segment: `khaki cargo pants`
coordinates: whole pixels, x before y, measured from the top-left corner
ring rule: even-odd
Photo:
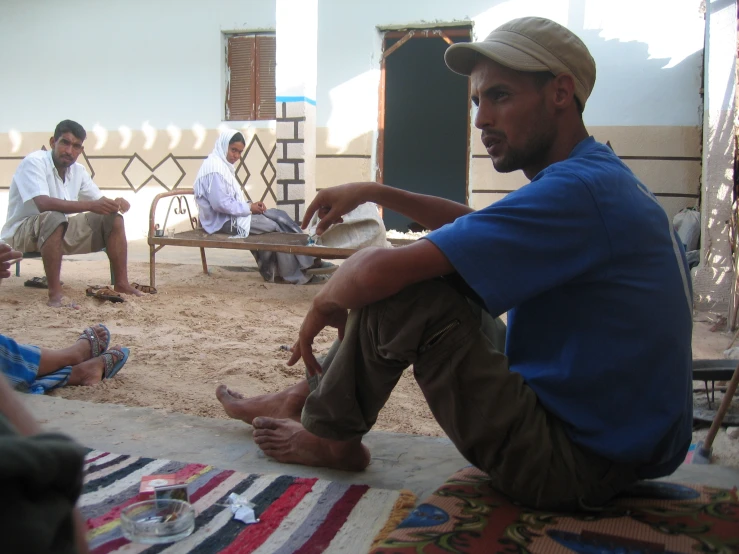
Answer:
[[[637,479],[634,468],[616,464],[574,445],[565,433],[562,423],[546,411],[518,373],[509,371],[507,357],[503,354],[505,326],[474,305],[442,279],[416,284],[388,299],[350,313],[343,341],[334,343],[323,363],[324,373],[317,387],[308,397],[302,415],[303,426],[318,436],[338,440],[356,439],[369,431],[404,370],[412,364],[415,377],[438,423],[468,461],[490,475],[494,487],[514,500],[529,506],[547,509],[586,509],[600,506]]]
[[[40,252],[43,245],[50,235],[61,225],[65,226],[63,241],[63,255],[84,254],[99,251],[106,247],[117,214],[103,215],[87,212],[71,215],[50,211],[26,218],[16,231],[13,238],[13,247],[22,252]]]

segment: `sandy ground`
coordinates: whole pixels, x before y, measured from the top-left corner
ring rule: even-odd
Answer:
[[[222,383],[249,396],[278,391],[302,378],[304,367],[287,367],[289,354],[279,347],[294,343],[303,316],[320,285],[298,286],[267,284],[253,268],[212,267],[212,276],[205,276],[198,265],[157,263],[158,294],[128,300],[120,305],[85,297],[85,286],[109,282],[108,261],[64,261],[63,276],[65,293],[81,306],[81,310],[53,309],[46,307],[46,291],[23,287],[23,280],[43,273],[39,260],[25,260],[22,277],[6,279],[0,288],[0,331],[20,341],[52,348],[64,347],[72,343],[85,326],[101,321],[111,329],[114,344],[130,347],[131,356],[127,364],[115,379],[90,387],[67,387],[53,393],[64,398],[147,407],[208,417],[226,417],[214,395],[215,386]],[[410,371],[406,371],[381,414],[375,429],[434,436],[443,434],[433,418]],[[721,358],[732,337],[722,332],[711,332],[712,319],[700,314],[696,319],[694,338],[694,358]],[[714,443],[715,463],[739,467],[739,439],[731,439],[723,429]],[[148,263],[130,263],[130,280],[148,284]],[[326,353],[335,336],[335,330],[324,330],[317,339],[317,354]],[[705,427],[694,432],[694,439],[703,438],[707,432]],[[739,412],[739,398],[732,408]]]

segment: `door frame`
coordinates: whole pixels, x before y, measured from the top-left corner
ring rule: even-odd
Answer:
[[[472,26],[468,26],[417,28],[405,30],[394,30],[382,31],[382,51],[380,65],[379,101],[378,112],[378,135],[376,145],[375,181],[384,185],[385,112],[386,104],[386,59],[411,39],[441,38],[450,45],[454,44],[453,38],[463,37],[471,41],[472,35]],[[467,127],[465,173],[465,204],[469,205],[471,118],[471,108],[470,85],[468,80],[467,109]],[[392,45],[388,48],[388,40],[400,39]]]

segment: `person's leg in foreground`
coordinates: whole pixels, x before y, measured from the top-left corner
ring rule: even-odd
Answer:
[[[85,554],[89,551],[86,538],[86,526],[75,505],[81,492],[84,449],[65,436],[43,432],[30,413],[23,405],[4,377],[0,376],[0,456],[3,462],[0,466],[0,483],[5,501],[0,508],[0,533],[3,537],[3,552],[9,554],[36,552]]]
[[[108,364],[121,360],[121,346],[108,347],[110,337],[108,331],[103,325],[96,325],[88,328],[73,345],[63,349],[50,349],[36,346],[20,344],[11,338],[0,334],[0,370],[18,390],[36,392],[38,381],[57,373],[58,383],[49,383],[46,389],[67,385],[78,386],[88,386],[98,383],[104,378],[106,366],[106,357],[110,358]]]
[[[351,312],[342,343],[333,347],[324,364],[324,374],[317,389],[310,394],[306,380],[278,394],[247,399],[220,386],[216,394],[229,415],[254,424],[254,440],[265,453],[281,462],[361,471],[370,461],[369,452],[360,440],[372,426],[405,368],[414,365],[414,374],[439,424],[466,459],[490,475],[497,489],[530,506],[575,508],[581,505],[599,505],[635,478],[630,468],[620,468],[571,444],[560,424],[541,407],[535,394],[517,373],[510,372],[493,321],[443,281],[434,281],[412,286],[389,299]],[[297,409],[304,397],[302,411]]]

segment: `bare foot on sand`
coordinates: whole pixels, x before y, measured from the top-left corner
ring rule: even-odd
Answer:
[[[216,390],[216,396],[223,406],[226,413],[229,417],[241,420],[249,424],[258,416],[267,416],[275,418],[286,418],[299,421],[305,401],[310,391],[307,381],[304,380],[278,393],[268,394],[247,398],[237,392],[232,391],[224,385],[220,385]]]
[[[144,293],[136,289],[129,284],[123,285],[119,285],[117,284],[113,287],[116,292],[137,296],[144,296]]]
[[[370,452],[359,440],[345,441],[337,441],[321,438],[308,432],[301,424],[290,419],[275,419],[268,417],[258,417],[253,420],[255,442],[265,454],[282,463],[289,463],[351,471],[363,471],[370,462]]]
[[[47,306],[58,308],[63,308],[80,309],[79,305],[78,305],[72,301],[66,302],[61,294],[52,296],[50,293],[49,297],[49,301],[47,302]]]

